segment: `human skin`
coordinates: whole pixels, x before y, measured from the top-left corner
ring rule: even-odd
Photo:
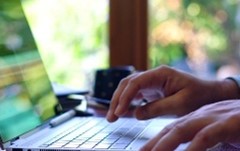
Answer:
[[[142,106],[136,107],[135,112],[136,118],[142,120],[153,118],[162,115],[172,114],[180,116],[183,116],[176,121],[161,132],[141,149],[144,150],[160,150],[169,151],[176,147],[181,143],[192,140],[190,147],[190,151],[202,141],[198,141],[198,133],[201,137],[202,130],[213,124],[218,124],[223,118],[232,119],[231,117],[237,117],[236,106],[240,111],[240,107],[233,104],[240,98],[239,93],[239,89],[234,81],[226,79],[220,81],[214,80],[212,81],[200,79],[184,72],[165,66],[160,66],[160,67],[147,71],[134,74],[122,80],[114,93],[109,110],[107,115],[107,119],[109,122],[113,122],[126,113],[132,101],[136,99],[145,99],[149,102]],[[191,134],[183,135],[178,135],[178,128],[184,130],[183,126],[189,127],[191,124]],[[232,99],[232,101],[226,101],[226,104],[229,104],[228,108],[220,110],[221,102],[218,101],[229,100]],[[211,109],[218,106],[220,111],[216,108],[216,113],[212,115]],[[225,126],[222,130],[227,130],[235,122],[230,122],[229,127]],[[205,118],[210,122],[201,122]],[[232,116],[223,111],[231,112]],[[212,146],[214,143],[209,144],[211,145],[206,145],[206,147]],[[170,145],[161,145],[164,143],[168,143]],[[199,114],[201,118],[195,117]],[[205,108],[209,108],[207,113]],[[188,133],[189,130],[185,129]],[[229,123],[226,119],[225,121]],[[165,147],[164,149],[160,147]]]
[[[230,143],[234,144],[240,142],[240,102],[233,100],[227,100],[229,101],[224,101],[207,105],[199,109],[180,118],[180,119],[164,128],[161,132],[141,148],[141,151],[151,151],[149,150],[158,151],[172,151],[177,148],[178,144],[185,143],[191,141],[191,142],[186,151],[204,151],[214,146],[220,142]]]

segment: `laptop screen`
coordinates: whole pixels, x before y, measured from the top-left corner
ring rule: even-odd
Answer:
[[[0,135],[3,142],[6,142],[21,135],[45,122],[47,120],[55,115],[55,108],[58,102],[53,92],[36,45],[23,11],[20,0],[12,0],[8,1],[4,0],[0,0],[0,73]]]

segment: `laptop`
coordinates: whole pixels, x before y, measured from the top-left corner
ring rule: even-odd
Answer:
[[[80,117],[72,110],[60,115],[55,114],[62,109],[52,89],[51,84],[46,72],[35,42],[28,23],[24,14],[24,11],[20,0],[14,0],[8,1],[4,0],[0,0],[0,82],[0,145],[1,149],[12,151],[49,151],[72,150],[137,150],[146,143],[146,141],[154,136],[165,126],[176,119],[166,118],[158,118],[153,120],[139,121],[133,118],[122,118],[112,124],[108,123],[105,118],[97,117]]]

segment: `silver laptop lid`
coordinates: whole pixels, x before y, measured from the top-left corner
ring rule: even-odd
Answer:
[[[50,82],[48,78],[31,32],[23,11],[20,0],[14,0],[8,1],[4,0],[0,0],[0,73],[0,140],[4,143],[9,141],[35,128],[42,124],[47,120],[55,116],[55,107],[57,106],[58,102],[52,90]]]

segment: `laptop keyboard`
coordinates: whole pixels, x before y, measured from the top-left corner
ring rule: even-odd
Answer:
[[[127,147],[144,129],[149,123],[148,121],[142,121],[140,122],[133,119],[128,119],[123,118],[114,123],[110,124],[104,119],[100,118],[93,119],[95,120],[86,119],[79,123],[75,126],[63,132],[58,135],[47,141],[39,147],[58,148],[69,148],[67,149],[73,148],[96,149],[123,149]]]

